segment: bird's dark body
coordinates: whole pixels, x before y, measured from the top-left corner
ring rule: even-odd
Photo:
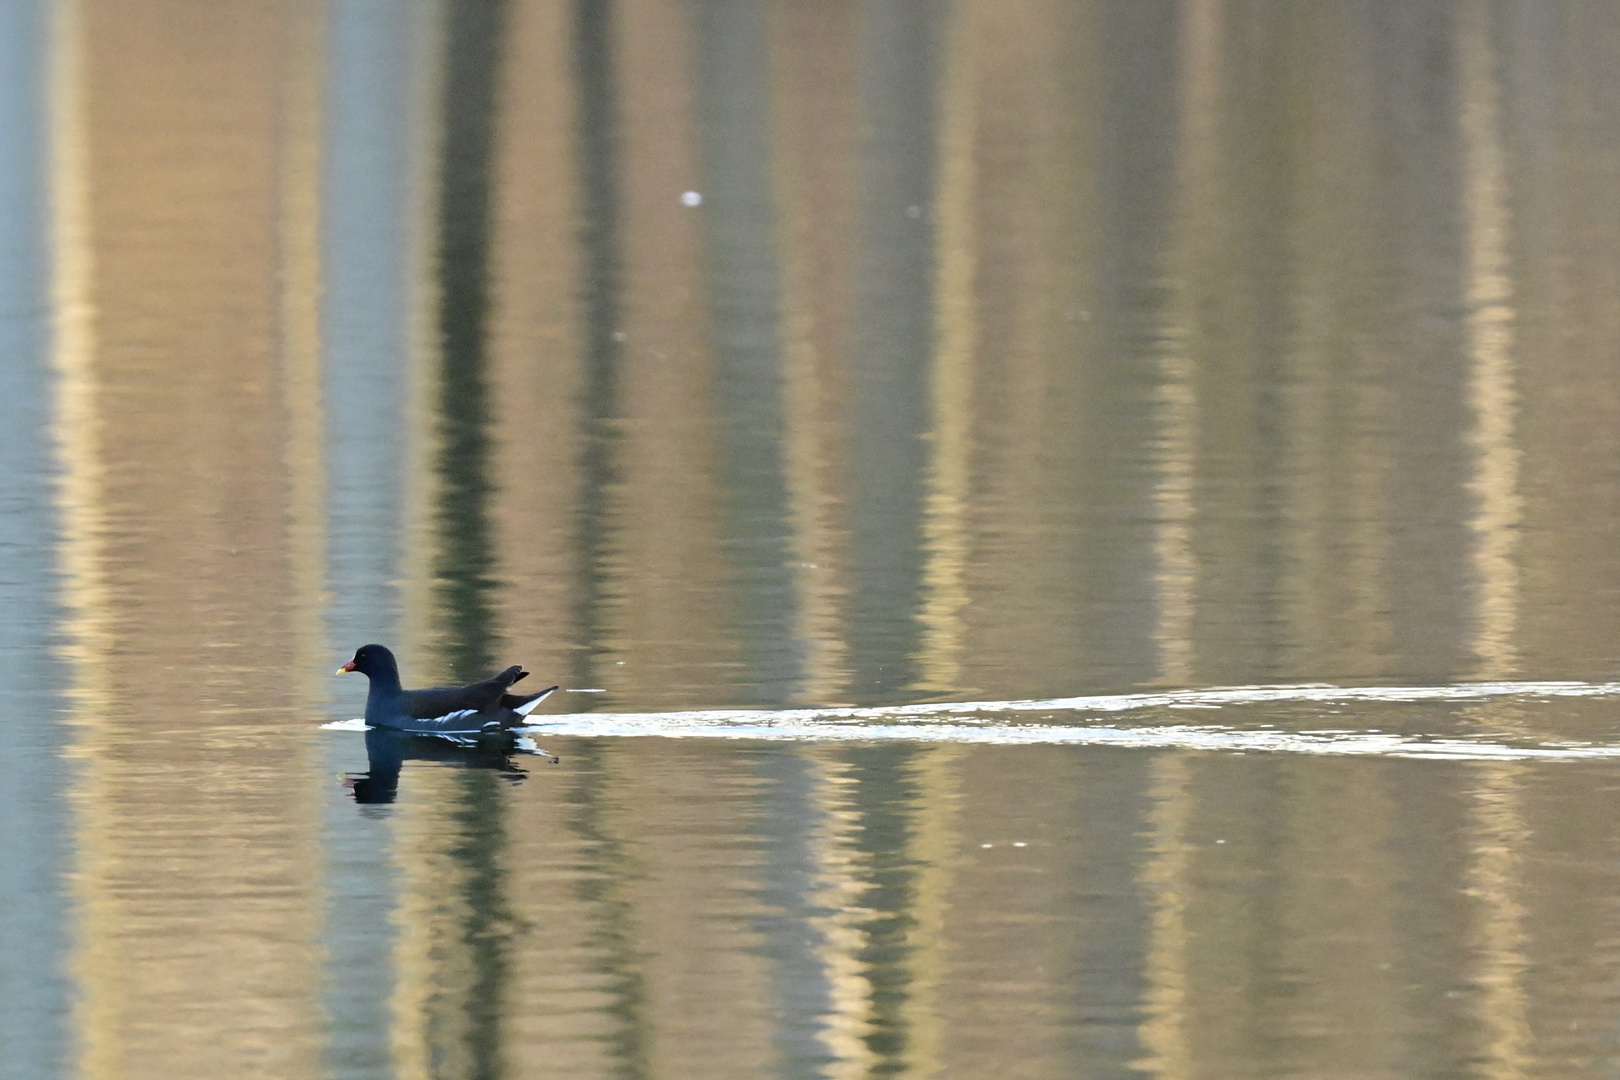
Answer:
[[[468,709],[479,712],[499,706],[510,708],[527,701],[529,697],[507,694],[506,689],[529,674],[516,665],[487,680],[458,687],[440,687],[411,690],[397,689],[398,707],[413,719],[429,719]],[[389,708],[393,705],[387,693],[379,696],[377,682],[374,678],[371,692],[368,696],[368,714],[374,700],[381,699]]]
[[[422,734],[446,734],[503,731],[523,723],[529,708],[558,688],[554,686],[534,694],[522,695],[507,693],[510,687],[529,673],[515,665],[488,679],[467,685],[409,690],[402,688],[394,655],[381,645],[365,645],[341,671],[360,671],[370,678],[364,719],[368,725]]]

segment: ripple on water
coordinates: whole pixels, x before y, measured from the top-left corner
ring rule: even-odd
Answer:
[[[1449,731],[1429,710],[1419,714],[1419,726],[1381,719],[1379,727],[1320,726],[1321,710],[1292,713],[1293,724],[1278,723],[1277,708],[1349,703],[1386,711],[1400,707],[1509,702],[1528,708],[1549,706],[1561,700],[1620,697],[1620,683],[1528,682],[1460,683],[1429,687],[1256,686],[1031,700],[948,702],[886,707],[801,708],[774,710],[700,710],[669,712],[556,714],[525,730],[565,736],[697,738],[776,741],[966,743],[1012,745],[1074,745],[1457,760],[1584,760],[1620,757],[1620,744],[1554,737],[1542,726],[1496,724],[1490,732]],[[1095,716],[1197,709],[1234,712],[1232,724],[1104,722]],[[325,724],[332,730],[364,730],[363,720]],[[1039,723],[1017,719],[1028,712],[1045,714]],[[1269,722],[1255,723],[1256,710]]]

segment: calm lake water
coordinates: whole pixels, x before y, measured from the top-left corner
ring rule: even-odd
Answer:
[[[0,1078],[529,1078],[1612,1077],[1620,1061],[1620,490],[1620,6],[1605,2],[1142,0],[18,0],[0,5],[0,669],[8,706],[0,778]],[[388,740],[358,730],[365,682],[330,674],[362,642],[391,644],[411,685],[481,676],[515,661],[561,687],[514,755]]]

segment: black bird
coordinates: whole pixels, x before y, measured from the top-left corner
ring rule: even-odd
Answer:
[[[369,676],[370,683],[364,718],[368,725],[419,734],[453,737],[497,734],[524,723],[527,714],[558,687],[553,686],[532,695],[517,695],[506,692],[510,686],[529,674],[516,665],[484,681],[462,686],[407,690],[401,686],[396,659],[389,649],[379,644],[367,644],[358,649],[353,658],[337,670],[339,674],[358,671]]]

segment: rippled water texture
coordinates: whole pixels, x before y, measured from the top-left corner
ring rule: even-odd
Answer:
[[[911,1078],[1602,1077],[1620,1060],[1620,7],[1610,2],[1107,0],[17,0],[0,5],[0,680],[0,1080]],[[363,642],[389,643],[413,686],[483,675],[515,661],[560,689],[515,742],[462,747],[363,730],[364,679],[330,674]]]

